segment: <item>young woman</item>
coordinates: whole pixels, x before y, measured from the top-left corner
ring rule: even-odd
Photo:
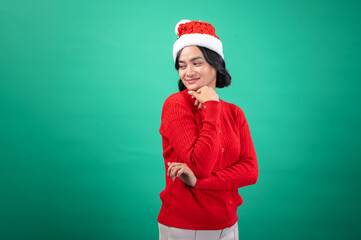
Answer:
[[[166,99],[162,112],[160,132],[163,144],[163,154],[166,172],[166,187],[160,194],[162,205],[158,218],[160,240],[185,239],[238,239],[238,225],[237,208],[243,201],[238,192],[238,188],[256,183],[258,176],[258,165],[255,151],[246,119],[242,110],[235,105],[221,100],[216,92],[216,87],[221,88],[231,85],[231,77],[225,67],[222,44],[212,25],[199,21],[182,20],[176,26],[176,33],[179,37],[173,47],[173,56],[180,79],[178,84],[179,92],[173,94]]]

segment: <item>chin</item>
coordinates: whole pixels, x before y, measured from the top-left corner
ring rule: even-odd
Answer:
[[[195,91],[199,89],[199,87],[197,86],[186,86],[187,89],[191,91]]]
[[[194,91],[195,91],[202,87],[203,86],[201,86],[198,84],[192,84],[188,85],[188,84],[184,86],[189,90]]]

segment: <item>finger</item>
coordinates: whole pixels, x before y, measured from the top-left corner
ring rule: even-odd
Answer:
[[[179,170],[184,168],[188,168],[186,164],[184,163],[177,163],[177,165],[174,165],[171,170],[170,174],[171,176],[175,176]]]
[[[175,177],[176,176],[172,175],[172,173],[173,169],[171,169],[171,170],[168,175],[169,175],[169,176],[173,181]]]
[[[199,105],[199,101],[197,99],[194,104],[194,106],[198,106]]]
[[[198,105],[198,109],[204,108],[203,107],[203,103],[201,103]]]
[[[178,170],[179,170],[180,166],[176,166],[174,167],[173,167],[170,173],[171,178],[174,178],[175,177]]]
[[[192,97],[197,98],[198,95],[199,97],[199,93],[194,91],[188,91],[188,92]],[[197,89],[197,91],[198,91],[198,90]]]
[[[171,164],[167,164],[169,165],[167,171],[167,175],[170,176],[172,170],[175,165],[174,163],[169,163]]]
[[[171,176],[171,172],[173,168],[171,165],[168,167],[167,174],[169,176]]]
[[[172,164],[169,162],[168,163],[167,176],[169,176],[170,175],[171,167],[170,165]]]
[[[188,91],[188,95],[189,93],[193,98],[194,91],[190,91],[192,90]]]
[[[175,176],[179,177],[180,174],[178,173],[184,169],[181,167],[179,168],[177,168],[174,172],[174,177],[177,177]]]
[[[174,169],[176,167],[171,167],[170,170],[169,175],[172,179],[174,177],[174,173],[173,175]]]
[[[170,174],[170,172],[173,167],[176,166],[183,164],[184,163],[172,162],[173,163],[168,162],[168,166],[167,173],[168,177]]]
[[[175,169],[171,174],[171,177],[173,181],[174,181],[174,179],[179,175],[176,173],[180,172],[178,171],[182,169],[180,168]]]
[[[185,163],[176,162],[174,162],[170,164],[169,167],[179,166]]]
[[[177,173],[177,177],[179,177],[183,174],[186,174],[186,170],[187,169],[184,168],[180,169]]]

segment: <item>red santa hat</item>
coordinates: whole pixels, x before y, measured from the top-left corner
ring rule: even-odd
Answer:
[[[223,47],[219,37],[215,33],[215,28],[210,24],[205,22],[199,21],[182,20],[178,22],[175,28],[175,31],[178,36],[178,38],[173,46],[173,57],[175,62],[176,58],[179,51],[183,49],[184,47],[194,45],[205,47],[212,50],[216,52],[224,59],[223,51]]]

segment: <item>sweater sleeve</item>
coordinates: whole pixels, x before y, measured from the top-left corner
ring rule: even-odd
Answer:
[[[217,134],[217,129],[219,126],[220,116],[220,103],[217,101],[208,101],[203,104],[206,106],[206,113],[202,123],[204,124],[201,129],[197,126],[195,117],[193,113],[177,102],[166,101],[163,108],[161,128],[162,129],[161,134],[167,138],[179,159],[186,164],[191,169],[198,179],[203,179],[209,177],[215,164],[220,145],[220,138]]]
[[[196,184],[193,189],[214,190],[230,190],[237,189],[244,186],[255,184],[258,178],[258,166],[256,154],[250,132],[248,124],[242,110],[240,110],[241,118],[240,129],[239,133],[240,141],[240,156],[238,160],[235,164],[226,167],[222,170],[216,171],[211,174],[209,178],[203,179],[198,179]]]

